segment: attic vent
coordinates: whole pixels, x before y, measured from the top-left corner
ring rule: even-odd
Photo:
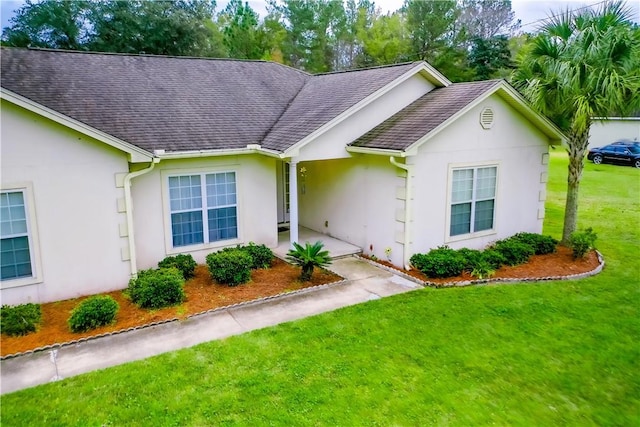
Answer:
[[[480,116],[480,123],[483,129],[489,129],[492,127],[494,119],[494,113],[492,109],[490,108],[486,108],[481,111]]]

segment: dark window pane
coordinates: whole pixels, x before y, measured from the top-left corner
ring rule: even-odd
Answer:
[[[174,247],[203,243],[204,242],[202,216],[202,211],[195,211],[193,212],[175,213],[171,215],[173,244]]]
[[[464,203],[462,204],[452,205],[451,214],[450,235],[453,236],[462,234],[466,234],[470,232],[471,212],[471,203]]]
[[[32,271],[29,248],[28,236],[3,239],[0,242],[0,278],[3,280],[32,276]]]
[[[494,200],[488,200],[484,201],[476,202],[475,209],[474,232],[492,229],[493,227]]]
[[[213,242],[214,241],[224,240],[237,238],[237,216],[236,207],[229,207],[227,208],[211,209],[208,211],[209,219],[208,223],[209,227],[209,241]]]

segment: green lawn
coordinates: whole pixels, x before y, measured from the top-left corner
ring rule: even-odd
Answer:
[[[587,164],[583,180],[580,225],[594,227],[599,236],[598,245],[608,264],[600,275],[580,281],[421,290],[282,325],[11,394],[1,397],[2,426],[21,425],[375,425],[640,425],[640,286],[637,265],[640,258],[640,172],[630,167]],[[566,172],[566,156],[554,153],[551,162],[546,231],[559,238]]]

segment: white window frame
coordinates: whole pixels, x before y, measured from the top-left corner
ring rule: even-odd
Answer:
[[[500,162],[494,161],[489,161],[485,162],[464,163],[456,164],[449,164],[447,186],[447,195],[445,233],[445,243],[467,240],[496,234],[498,233],[497,220],[497,215],[499,194]],[[494,167],[496,168],[496,180],[493,211],[493,227],[490,229],[451,236],[451,214],[453,202],[452,200],[453,178],[453,174],[455,170],[480,169]],[[477,175],[474,173],[472,204],[471,219],[472,228],[474,223],[476,180]]]
[[[27,234],[29,246],[30,258],[32,274],[30,276],[0,280],[0,288],[5,289],[35,284],[43,282],[42,266],[40,254],[40,247],[34,196],[33,193],[33,186],[31,182],[23,182],[6,185],[4,182],[0,188],[0,192],[4,193],[17,192],[22,192],[25,205],[25,214],[27,221]]]
[[[167,255],[204,250],[213,250],[242,243],[241,198],[240,167],[226,168],[200,168],[173,170],[161,170],[164,227],[165,231],[165,251]],[[237,238],[208,242],[208,223],[206,215],[208,208],[206,202],[207,197],[206,190],[206,185],[201,185],[201,196],[203,201],[201,209],[203,213],[203,233],[204,243],[199,243],[191,245],[177,246],[173,246],[173,233],[171,217],[172,214],[170,200],[170,195],[169,178],[185,176],[200,175],[202,183],[206,181],[205,175],[212,174],[228,173],[231,172],[235,174],[236,198]]]

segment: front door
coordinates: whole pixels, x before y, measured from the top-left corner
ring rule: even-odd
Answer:
[[[289,222],[290,203],[289,186],[289,175],[290,171],[288,162],[280,161],[277,165],[277,183],[278,223],[285,223]]]

